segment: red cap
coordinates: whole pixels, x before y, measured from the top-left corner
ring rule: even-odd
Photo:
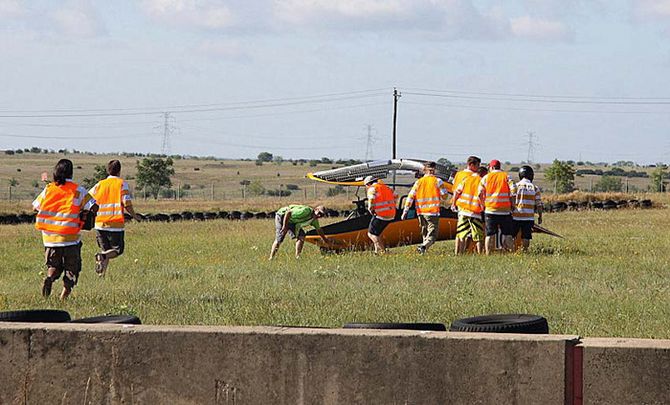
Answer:
[[[497,167],[495,166],[501,167],[501,164],[499,160],[494,159],[490,161],[489,166],[490,167]]]

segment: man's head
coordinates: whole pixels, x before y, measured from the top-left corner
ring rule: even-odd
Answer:
[[[314,215],[316,218],[320,218],[325,216],[326,212],[326,208],[324,206],[320,205],[314,208]]]
[[[435,174],[436,170],[436,163],[432,161],[427,161],[429,162],[425,162],[423,168],[424,174]]]
[[[482,166],[480,166],[477,171],[478,175],[483,178],[484,176],[488,174],[488,169],[486,167]]]
[[[73,163],[68,159],[60,159],[54,168],[53,175],[53,179],[56,184],[61,185],[65,184],[67,179],[72,179],[73,175]]]
[[[469,170],[476,172],[479,168],[481,163],[481,159],[479,157],[473,156],[469,156],[466,163]]]
[[[108,162],[107,169],[107,173],[112,176],[119,176],[121,171],[121,164],[119,160],[112,160]]]
[[[501,168],[501,164],[499,160],[495,159],[494,159],[490,161],[489,165],[489,169],[494,170],[500,170]]]
[[[526,179],[532,182],[534,178],[534,171],[532,167],[527,165],[523,165],[519,170],[519,173],[518,173],[520,180],[525,179]]]
[[[370,186],[376,182],[377,180],[375,177],[371,176],[366,176],[363,181],[364,185],[366,186]]]

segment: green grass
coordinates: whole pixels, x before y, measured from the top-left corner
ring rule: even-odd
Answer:
[[[546,215],[546,226],[563,235],[565,239],[536,236],[530,254],[454,257],[453,242],[438,242],[426,256],[417,256],[411,247],[395,249],[389,255],[378,257],[366,252],[322,256],[314,246],[307,244],[302,259],[293,259],[293,241],[285,241],[275,262],[266,261],[274,230],[270,220],[129,224],[126,237],[126,254],[112,262],[106,279],[98,278],[93,271],[94,236],[86,232],[83,253],[84,270],[71,300],[62,305],[55,297],[45,301],[39,294],[43,273],[41,240],[38,232],[28,225],[0,227],[0,309],[65,308],[75,317],[117,313],[136,313],[147,324],[273,325],[340,326],[346,322],[440,322],[448,324],[456,318],[493,313],[516,312],[541,314],[548,318],[552,333],[623,337],[670,338],[669,236],[670,218],[666,209],[560,213]],[[54,287],[54,296],[60,292],[60,281]]]

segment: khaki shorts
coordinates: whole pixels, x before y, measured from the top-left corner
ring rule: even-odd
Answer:
[[[74,287],[77,283],[81,268],[81,248],[82,244],[80,241],[78,245],[59,247],[45,247],[45,263],[48,269],[54,269],[52,278],[55,282],[62,274],[64,274],[63,279],[64,285],[70,288]]]

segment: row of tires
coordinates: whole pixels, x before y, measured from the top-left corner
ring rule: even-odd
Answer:
[[[230,211],[196,212],[185,211],[180,213],[138,214],[140,221],[163,222],[174,222],[188,220],[198,220],[202,221],[216,219],[241,220],[274,218],[275,211],[266,212]],[[27,214],[10,214],[0,215],[0,225],[12,225],[28,223],[33,223],[35,220],[35,213]],[[325,216],[332,217],[348,216],[351,211],[347,210],[340,211],[334,210],[328,210]],[[128,221],[132,220],[132,217],[125,215]]]
[[[496,314],[460,319],[453,321],[449,329],[450,331],[471,332],[499,333],[549,334],[549,327],[546,318],[537,315],[523,314]],[[0,312],[0,322],[10,322],[83,323],[87,324],[100,323],[123,324],[141,324],[140,318],[132,315],[117,315],[83,318],[72,320],[68,312],[60,310],[23,310],[17,311]],[[346,323],[342,328],[349,329],[376,329],[399,330],[448,331],[443,323]]]
[[[24,310],[0,312],[0,322],[18,322],[41,323],[82,323],[89,324],[100,323],[123,324],[141,324],[141,320],[137,316],[131,315],[110,315],[73,319],[67,311],[59,310],[40,309],[36,310]]]
[[[569,210],[598,210],[602,209],[606,210],[628,208],[652,208],[653,204],[650,199],[636,200],[637,199],[625,200],[613,200],[609,199],[604,201],[578,201],[556,202],[545,205],[545,210],[549,212],[559,212]]]

